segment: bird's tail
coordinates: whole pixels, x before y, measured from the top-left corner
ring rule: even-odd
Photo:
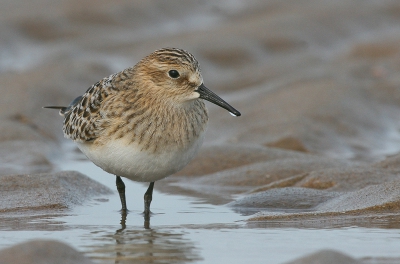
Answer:
[[[54,106],[46,106],[42,108],[58,109],[60,110],[59,113],[62,117],[63,116],[78,104],[82,98],[82,96],[79,96],[72,101],[68,107]]]

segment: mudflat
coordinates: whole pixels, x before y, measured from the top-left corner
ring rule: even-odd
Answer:
[[[0,219],[9,219],[1,225],[3,229],[17,228],[10,219],[33,219],[42,209],[43,215],[64,214],[78,204],[83,204],[97,195],[107,195],[111,190],[76,172],[60,172],[57,165],[62,159],[70,161],[77,151],[62,137],[61,119],[55,112],[41,108],[46,105],[66,105],[100,79],[134,64],[142,57],[161,47],[178,47],[192,52],[200,63],[206,85],[243,113],[241,117],[233,118],[224,110],[208,104],[210,120],[204,146],[197,157],[183,170],[155,184],[156,189],[166,194],[177,194],[198,199],[212,205],[225,205],[244,215],[249,226],[277,223],[289,227],[323,228],[332,221],[368,226],[371,219],[378,219],[385,228],[399,228],[400,204],[400,60],[400,3],[392,0],[360,1],[295,0],[289,1],[180,1],[103,1],[45,0],[25,1],[3,0],[0,10],[0,174]],[[338,258],[351,264],[360,261],[332,251],[323,251],[307,258]],[[114,189],[114,180],[110,178],[110,189]],[[294,263],[307,263],[306,257]],[[396,262],[395,258],[382,260]]]

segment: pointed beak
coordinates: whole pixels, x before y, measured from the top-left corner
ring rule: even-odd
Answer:
[[[241,116],[241,113],[234,108],[222,99],[217,95],[202,84],[196,90],[200,95],[199,99],[200,98],[206,100],[215,104],[229,111],[232,115],[237,116]]]

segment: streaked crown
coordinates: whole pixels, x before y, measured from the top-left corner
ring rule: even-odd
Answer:
[[[192,54],[182,49],[172,48],[165,48],[154,51],[150,56],[154,56],[158,58],[159,61],[169,63],[174,63],[172,62],[184,64],[188,66],[193,68],[193,70],[199,70],[199,66],[198,62]]]

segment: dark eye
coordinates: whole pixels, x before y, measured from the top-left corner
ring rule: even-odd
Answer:
[[[178,71],[176,70],[170,70],[168,73],[170,77],[175,79],[179,77],[180,75]]]

